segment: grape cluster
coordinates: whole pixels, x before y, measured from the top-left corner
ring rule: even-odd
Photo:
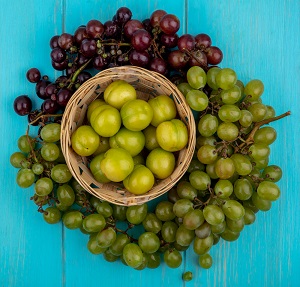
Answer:
[[[261,97],[264,91],[264,84],[259,80],[252,80],[245,85],[238,78],[234,70],[217,66],[223,58],[221,50],[212,44],[210,37],[205,34],[177,36],[180,24],[177,17],[162,10],[155,10],[149,18],[143,21],[133,20],[131,10],[122,6],[112,19],[103,24],[97,20],[92,20],[77,29],[73,35],[66,33],[52,37],[50,41],[52,67],[65,73],[52,82],[36,68],[29,69],[26,76],[31,83],[35,83],[36,94],[43,102],[40,109],[33,109],[31,99],[24,94],[14,100],[14,110],[21,116],[27,115],[30,125],[40,125],[37,137],[30,137],[29,130],[17,140],[19,150],[11,155],[10,162],[18,171],[16,178],[17,184],[24,189],[34,185],[33,200],[47,223],[52,224],[62,221],[66,228],[77,229],[88,235],[87,248],[93,254],[102,254],[106,261],[112,262],[119,259],[126,265],[139,270],[159,267],[162,253],[164,261],[171,268],[178,268],[182,261],[182,254],[191,244],[198,257],[201,268],[210,268],[212,261],[209,250],[222,239],[228,241],[237,240],[245,226],[254,223],[257,211],[268,211],[281,194],[277,184],[283,173],[278,165],[269,165],[270,145],[276,140],[277,132],[268,124],[291,113],[275,116],[274,108],[263,103]],[[147,204],[127,207],[115,205],[102,201],[86,192],[72,177],[60,149],[60,120],[65,106],[76,89],[92,76],[90,68],[100,70],[110,67],[129,64],[144,67],[165,75],[176,83],[194,113],[198,128],[196,150],[187,172],[172,190],[168,191],[168,198],[159,202],[152,211]],[[192,280],[192,273],[186,271],[182,280]],[[144,231],[136,237],[135,226],[142,226]],[[126,228],[119,228],[121,221]]]

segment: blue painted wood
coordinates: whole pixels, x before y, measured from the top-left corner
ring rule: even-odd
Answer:
[[[0,155],[0,200],[2,208],[0,218],[0,286],[80,286],[84,285],[91,286],[196,286],[253,286],[299,287],[300,249],[297,241],[300,230],[298,207],[300,200],[299,190],[300,182],[298,171],[300,167],[298,146],[300,130],[299,120],[300,46],[300,1],[215,1],[194,0],[166,1],[109,1],[49,0],[42,4],[35,0],[7,2],[0,0],[1,6],[6,8],[0,10],[0,41],[0,136],[4,139]],[[50,49],[48,45],[50,37],[63,31],[72,33],[78,26],[95,17],[103,21],[111,18],[117,7],[128,6],[133,12],[134,18],[143,19],[156,9],[164,9],[180,17],[182,24],[180,33],[187,32],[194,34],[205,33],[210,35],[214,44],[220,47],[224,52],[222,67],[230,67],[235,69],[240,79],[246,82],[253,78],[260,78],[265,84],[264,102],[275,107],[277,114],[291,110],[292,116],[272,124],[278,131],[278,139],[272,146],[270,162],[282,166],[285,175],[279,184],[282,191],[282,196],[267,213],[258,213],[256,223],[245,228],[238,241],[231,243],[222,242],[212,248],[211,253],[214,259],[214,266],[209,270],[203,270],[197,264],[198,259],[191,249],[184,255],[184,262],[180,268],[172,270],[164,265],[155,270],[146,270],[139,272],[128,268],[119,263],[107,263],[99,256],[90,255],[86,248],[87,237],[79,232],[64,229],[61,224],[50,226],[44,223],[32,202],[28,199],[34,190],[19,189],[15,183],[16,170],[7,166],[10,154],[16,150],[16,139],[26,131],[26,119],[21,119],[13,113],[12,102],[17,95],[27,93],[34,97],[34,86],[26,82],[25,75],[28,68],[36,66],[53,78],[58,74],[53,74],[49,58]],[[190,282],[185,283],[181,281],[181,275],[184,270],[192,270],[195,278]]]

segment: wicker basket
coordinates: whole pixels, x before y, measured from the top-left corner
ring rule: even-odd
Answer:
[[[156,198],[171,189],[186,171],[194,154],[196,131],[195,122],[191,111],[184,97],[176,87],[168,79],[157,73],[133,66],[124,66],[104,70],[83,84],[74,94],[68,103],[64,113],[62,121],[61,142],[62,151],[69,169],[73,176],[81,185],[84,188],[93,195],[103,200],[110,202],[114,204],[127,206],[141,204]],[[112,82],[120,79],[124,80],[134,86],[137,91],[138,98],[146,100],[156,96],[164,94],[172,97],[176,105],[178,117],[186,124],[188,128],[189,138],[187,146],[176,154],[176,167],[172,174],[167,178],[162,180],[158,180],[150,191],[142,195],[135,195],[129,192],[118,183],[111,183],[102,184],[95,180],[88,167],[88,162],[87,158],[77,155],[73,150],[71,146],[71,135],[77,128],[86,122],[86,112],[89,104],[97,98],[101,98],[106,87]]]

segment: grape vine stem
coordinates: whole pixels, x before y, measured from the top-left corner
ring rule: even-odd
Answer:
[[[62,114],[46,114],[44,115],[42,114],[35,119],[28,124],[31,125],[38,121],[39,119],[47,117],[61,117],[64,115]]]

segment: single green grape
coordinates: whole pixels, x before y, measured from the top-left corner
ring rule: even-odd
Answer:
[[[206,253],[210,250],[213,245],[213,236],[212,234],[205,238],[201,238],[195,237],[194,243],[193,245],[193,249],[196,254],[201,255],[205,254]]]
[[[195,235],[199,238],[203,239],[208,237],[209,236],[210,236],[212,231],[211,226],[208,222],[204,222],[204,223],[199,226],[199,227],[195,229]]]
[[[34,194],[33,199],[34,203],[39,206],[43,206],[47,204],[48,204],[48,197],[46,196],[39,196],[36,194]]]
[[[36,183],[34,189],[35,189],[35,193],[39,196],[45,196],[51,193],[53,189],[53,182],[50,178],[44,177],[41,178],[36,181]]]
[[[133,243],[130,243],[126,245],[123,250],[123,256],[124,260],[128,266],[133,267],[131,268],[136,268],[142,264],[143,260],[143,253],[141,249],[137,244]]]
[[[170,249],[164,252],[164,261],[167,265],[168,267],[173,268],[177,268],[181,265],[182,261],[182,257],[179,251],[175,249]]]
[[[219,87],[216,82],[216,75],[222,70],[218,67],[214,67],[210,68],[207,72],[207,83],[209,86],[210,87],[214,90],[218,90]]]
[[[239,175],[244,176],[250,174],[253,168],[251,162],[245,155],[239,154],[235,153],[237,154],[234,154],[230,157],[233,161],[235,168],[235,170]]]
[[[213,262],[212,258],[210,254],[206,253],[207,254],[200,255],[199,258],[199,264],[202,268],[207,269],[208,269],[212,266]]]
[[[249,101],[255,101],[259,99],[264,91],[264,86],[262,82],[259,80],[255,79],[250,81],[246,84],[244,91],[244,94],[247,96]]]
[[[145,253],[143,253],[143,257],[142,262],[139,266],[134,269],[137,270],[145,270],[143,269],[147,268],[148,262],[148,258]]]
[[[207,79],[206,73],[205,72],[201,67],[197,66],[194,66],[190,68],[187,73],[187,79],[188,83],[192,88],[197,89],[203,88],[205,86]]]
[[[270,145],[271,144],[275,141],[277,137],[277,133],[275,129],[269,126],[267,127],[262,127],[255,132],[254,137],[254,142],[257,143],[261,143],[266,145]]]
[[[29,153],[31,150],[31,145],[34,150],[35,146],[35,142],[33,138],[28,135],[24,135],[19,138],[17,143],[20,150],[21,151],[25,153]]]
[[[191,109],[195,111],[203,111],[207,108],[208,104],[208,98],[206,94],[202,91],[196,90],[191,90],[187,93],[186,98],[187,102]]]
[[[246,110],[241,110],[241,116],[239,120],[239,122],[242,127],[246,128],[250,127],[253,121],[253,117],[250,111]]]
[[[214,192],[218,197],[222,199],[227,198],[233,193],[233,184],[228,180],[224,180],[220,179],[215,185],[214,188]]]
[[[226,222],[225,220],[220,224],[216,225],[212,225],[211,228],[211,232],[214,234],[219,234],[223,233],[226,227]]]
[[[60,185],[57,189],[57,197],[60,202],[64,205],[67,206],[71,206],[75,201],[75,195],[74,191],[71,186],[67,184],[62,184],[64,185]]]
[[[277,182],[281,179],[282,175],[282,171],[280,167],[276,165],[270,165],[263,169],[262,176],[266,182],[267,181]]]
[[[276,183],[269,181],[264,181],[260,182],[257,188],[257,194],[261,199],[266,200],[273,201],[277,200],[280,196],[280,190]]]
[[[160,231],[162,227],[162,223],[160,219],[155,215],[157,214],[152,213],[148,213],[142,223],[145,230],[149,232],[152,232],[156,234]]]
[[[225,240],[226,241],[234,241],[238,239],[240,235],[240,232],[236,232],[232,231],[226,226],[224,231],[220,234],[221,238]]]
[[[118,235],[117,233],[116,239],[109,248],[110,252],[114,255],[117,256],[121,256],[123,252],[124,247],[131,242],[127,234],[119,233]]]
[[[234,87],[237,81],[237,76],[234,70],[233,70],[229,68],[222,68],[216,76],[216,83],[218,86],[220,88],[224,90],[228,90]]]
[[[198,159],[192,159],[190,164],[187,170],[188,173],[190,173],[196,170],[203,171],[205,169],[205,165],[201,163]]]
[[[61,125],[57,123],[52,123],[45,125],[41,130],[40,135],[43,140],[44,141],[50,143],[56,142],[60,140]]]
[[[44,160],[52,162],[53,161],[57,160],[57,159],[59,156],[60,152],[58,146],[54,143],[44,143],[41,149],[41,155]]]
[[[253,188],[250,182],[245,178],[239,178],[241,179],[237,179],[234,184],[234,193],[237,198],[244,201],[250,199],[253,193]]]
[[[21,168],[21,165],[23,161],[26,161],[26,156],[21,152],[14,152],[10,157],[10,163],[13,167],[17,168]]]
[[[245,209],[246,212],[246,209],[249,209],[255,213],[256,213],[260,210],[253,204],[252,200],[253,194],[251,198],[251,199],[244,201],[243,200],[243,205]]]
[[[202,171],[193,171],[189,176],[189,180],[192,186],[198,190],[206,190],[211,184],[211,179],[208,174]]]
[[[276,113],[273,107],[268,105],[266,105],[267,109],[267,113],[265,117],[265,119],[269,119],[275,117]]]
[[[121,221],[125,221],[126,219],[126,214],[127,208],[126,206],[122,206],[113,204],[112,206],[113,210],[113,217],[117,220]]]
[[[221,179],[228,179],[232,177],[234,175],[235,169],[234,163],[232,159],[230,158],[219,158],[215,164],[215,172],[217,176]]]
[[[71,180],[72,176],[72,175],[69,170],[66,164],[57,164],[59,165],[55,165],[51,170],[51,177],[55,182],[60,183],[66,183]]]
[[[215,162],[218,156],[218,154],[217,150],[214,146],[208,145],[207,144],[200,147],[197,153],[197,157],[200,162],[204,164],[211,164]]]
[[[206,221],[211,225],[218,225],[222,223],[225,219],[225,217],[224,213],[220,207],[216,205],[207,205],[203,210],[203,214]]]
[[[55,207],[47,207],[44,212],[43,215],[43,217],[46,222],[50,224],[54,224],[59,222],[61,218],[61,212]]]
[[[231,141],[235,140],[238,136],[239,134],[239,130],[237,126],[233,123],[229,122],[222,122],[217,128],[217,134],[220,139],[226,141]]]
[[[224,213],[226,216],[227,217],[233,220],[238,220],[242,218],[244,216],[245,212],[244,207],[238,201],[229,199],[231,200],[224,201],[226,202],[222,205],[222,209]]]
[[[188,247],[192,242],[195,237],[195,233],[194,230],[190,230],[184,227],[184,225],[180,225],[177,230],[176,233],[176,241],[179,245],[183,246],[187,246]]]
[[[145,232],[140,235],[138,239],[138,244],[142,251],[146,253],[155,253],[160,247],[160,240],[158,236],[155,233],[151,232]]]
[[[34,183],[35,179],[35,175],[31,169],[20,169],[17,174],[16,181],[19,187],[20,186],[22,188],[27,188],[31,186]]]
[[[252,196],[251,198],[253,203],[255,207],[262,211],[267,211],[271,209],[272,203],[270,200],[263,199],[256,193],[258,192],[253,192]]]
[[[226,220],[226,224],[229,230],[230,229],[232,231],[237,232],[241,232],[243,229],[245,225],[244,218],[243,216],[241,219],[237,220],[232,220],[228,218]]]
[[[129,222],[136,225],[142,223],[143,221],[146,217],[148,209],[148,205],[144,203],[145,204],[134,206],[129,206],[126,211],[126,217]]]
[[[261,103],[255,103],[248,107],[248,112],[249,110],[253,117],[253,122],[259,122],[265,119],[267,113],[267,109],[265,105]]]
[[[176,215],[175,214],[173,211],[173,203],[168,201],[162,201],[157,204],[155,209],[155,213],[158,219],[162,221],[169,221],[174,219]],[[177,190],[178,192],[178,188],[177,186]],[[181,184],[182,185],[180,182],[179,185]]]
[[[160,256],[160,255],[157,251],[156,253],[150,254],[143,254],[146,256],[147,260],[147,268],[153,269],[157,268],[160,264],[161,261]]]
[[[43,173],[44,169],[43,165],[39,163],[34,163],[32,166],[32,171],[35,173],[33,174],[40,175]]]
[[[217,161],[215,161],[215,162],[211,164],[207,164],[206,167],[205,171],[209,176],[212,179],[217,179],[219,178],[215,171],[215,165]]]
[[[82,225],[83,219],[83,215],[80,211],[74,210],[73,210],[64,214],[63,219],[62,218],[64,226],[69,229],[76,229],[81,227]]]
[[[119,259],[119,256],[115,256],[115,255],[111,253],[109,249],[108,249],[104,251],[103,256],[106,261],[110,262],[114,262]]]
[[[193,278],[193,273],[189,271],[186,271],[188,272],[183,273],[182,277],[183,281],[187,281],[187,282],[192,280]]]
[[[111,205],[107,202],[103,201],[104,202],[99,203],[96,208],[97,212],[102,215],[106,218],[111,217],[113,213],[113,209]]]
[[[173,211],[176,216],[180,218],[183,218],[185,214],[192,210],[193,210],[193,204],[190,200],[186,199],[180,199],[176,201],[173,206]]]
[[[108,248],[101,248],[98,244],[96,237],[96,235],[92,235],[94,236],[91,236],[87,244],[87,247],[88,249],[91,253],[96,255],[104,253],[107,249]]]
[[[197,189],[192,186],[190,182],[182,180],[182,181],[179,182],[177,186],[177,192],[179,197],[185,199],[194,200],[195,197],[197,197]],[[174,219],[175,218],[175,214],[174,213],[174,218],[169,219],[169,218],[166,220],[165,221]]]
[[[90,233],[95,233],[99,232],[103,230],[106,224],[105,218],[100,214],[96,214],[96,213],[94,214],[90,214],[86,216],[83,220],[82,225],[84,229],[85,230]]]
[[[253,210],[244,206],[245,210],[244,221],[245,225],[249,225],[255,222],[256,218],[256,216]]]
[[[100,231],[97,235],[97,241],[99,246],[103,248],[107,248],[111,246],[114,242],[116,239],[116,234],[115,230],[111,227],[109,227],[105,229]]]
[[[178,83],[177,87],[184,96],[186,96],[189,91],[193,89],[188,83],[184,82],[183,82],[179,84]]]
[[[163,240],[170,243],[175,242],[176,238],[176,234],[178,227],[178,226],[175,222],[171,221],[165,221],[162,226],[161,233]]]
[[[239,86],[235,85],[234,87],[228,90],[222,90],[220,95],[224,104],[234,104],[238,102],[240,100],[241,96],[241,90]]]
[[[188,212],[183,218],[183,225],[186,229],[190,230],[194,230],[200,226],[204,221],[204,216],[202,210],[198,209],[196,209]]]
[[[222,106],[221,107],[218,112],[218,115],[220,119],[224,122],[234,122],[238,121],[241,117],[241,110],[236,105],[230,104],[226,104]]]
[[[249,147],[249,151],[248,153],[252,159],[253,158],[256,162],[257,159],[257,161],[265,159],[270,156],[270,149],[268,145],[260,143],[254,144],[253,144]]]
[[[208,137],[214,135],[218,128],[219,123],[217,117],[210,114],[207,114],[202,117],[201,118],[198,124],[198,130],[201,135],[205,137]]]

